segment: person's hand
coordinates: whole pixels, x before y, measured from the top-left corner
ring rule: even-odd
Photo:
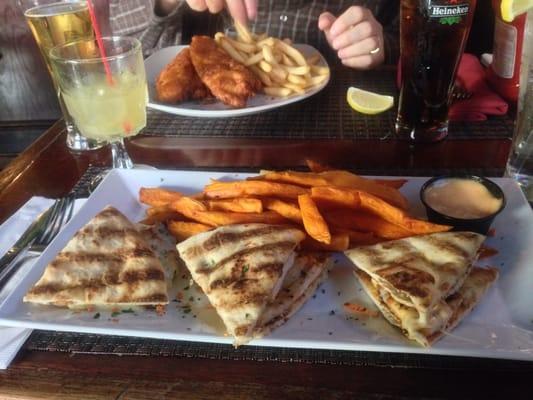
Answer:
[[[318,22],[318,28],[324,32],[328,42],[333,49],[337,51],[338,56],[344,65],[354,68],[363,69],[369,69],[383,63],[384,59],[382,26],[374,17],[371,11],[366,8],[359,6],[352,6],[340,16],[336,17],[329,12],[325,12],[320,15]]]
[[[246,25],[248,20],[252,20],[256,19],[258,0],[185,0],[193,10],[200,11],[208,10],[212,13],[218,13],[226,6],[231,16],[237,21]]]

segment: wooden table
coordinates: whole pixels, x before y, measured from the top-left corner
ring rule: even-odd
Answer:
[[[296,399],[351,398],[368,399],[475,398],[530,398],[533,363],[482,360],[473,368],[452,360],[446,367],[418,368],[396,368],[392,366],[345,366],[268,362],[191,359],[175,357],[131,357],[76,355],[48,352],[22,351],[8,370],[0,372],[0,399],[32,399],[42,398],[65,399],[219,399]],[[308,157],[335,165],[355,168],[376,167],[411,169],[437,167],[449,169],[503,167],[509,147],[507,140],[447,141],[435,145],[413,146],[397,141],[290,141],[156,138],[140,136],[129,145],[134,161],[164,168],[223,168],[244,169],[264,167],[300,167]],[[57,123],[0,173],[0,223],[33,195],[62,196],[70,190],[90,164],[105,165],[109,163],[108,149],[76,155],[66,149],[62,123]]]

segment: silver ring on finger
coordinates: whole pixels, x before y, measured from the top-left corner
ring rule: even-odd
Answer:
[[[370,51],[369,53],[372,55],[376,54],[381,50],[380,47],[376,47],[376,48]]]

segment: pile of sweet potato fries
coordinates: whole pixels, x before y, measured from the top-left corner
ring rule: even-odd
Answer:
[[[262,171],[260,175],[240,181],[227,182],[213,181],[204,187],[202,192],[192,196],[160,188],[141,188],[139,196],[141,202],[150,206],[146,211],[146,218],[143,222],[149,224],[164,222],[168,229],[178,242],[196,234],[219,226],[244,223],[289,224],[303,227],[308,235],[303,244],[303,248],[319,250],[343,251],[351,247],[428,233],[447,231],[450,227],[413,218],[407,214],[408,202],[398,189],[407,181],[403,179],[380,180],[364,178],[344,170],[325,170],[318,164],[310,163],[311,172],[280,171],[282,172]]]

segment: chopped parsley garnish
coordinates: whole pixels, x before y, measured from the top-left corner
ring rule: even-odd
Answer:
[[[97,319],[100,318],[100,313],[98,312],[93,315],[93,319]]]
[[[195,301],[194,300],[194,297],[192,296],[190,296],[188,300],[191,302]]]
[[[333,310],[332,309],[329,313],[329,315],[335,315],[335,311]]]
[[[186,291],[190,289],[190,286],[187,286],[182,289],[185,291]]]
[[[134,310],[131,308],[127,309],[123,309],[122,312],[123,313],[134,313]]]
[[[248,265],[244,265],[242,268],[241,276],[242,278],[245,274],[245,273],[249,271],[249,267]]]
[[[111,317],[113,318],[118,316],[119,314],[120,316],[120,312],[119,311],[115,311],[111,313]]]

